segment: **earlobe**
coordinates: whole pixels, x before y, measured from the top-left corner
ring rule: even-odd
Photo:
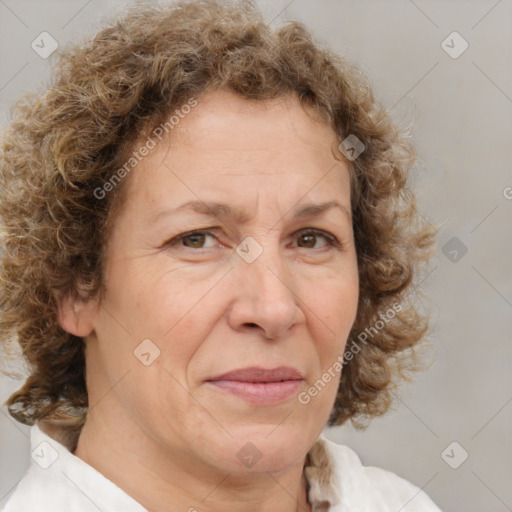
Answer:
[[[93,330],[93,321],[96,302],[92,300],[85,302],[83,300],[69,296],[65,297],[60,296],[56,296],[57,310],[57,316],[59,324],[65,331],[79,337],[87,337]]]

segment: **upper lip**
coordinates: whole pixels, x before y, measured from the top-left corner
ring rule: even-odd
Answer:
[[[250,367],[234,370],[209,379],[209,381],[217,381],[224,380],[250,382],[277,382],[291,380],[302,380],[303,376],[299,370],[292,367],[283,366],[272,369],[266,369],[258,367]]]

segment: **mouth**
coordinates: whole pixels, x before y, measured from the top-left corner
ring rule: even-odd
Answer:
[[[222,392],[228,393],[243,399],[248,402],[259,404],[273,404],[285,401],[297,393],[304,381],[302,373],[296,368],[282,366],[274,369],[265,369],[257,367],[251,367],[232,371],[212,378],[206,381]]]

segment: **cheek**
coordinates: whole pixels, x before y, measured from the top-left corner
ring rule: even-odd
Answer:
[[[359,295],[359,286],[357,275],[353,274],[345,279],[334,276],[323,279],[323,285],[310,285],[300,293],[306,298],[304,301],[306,305],[311,304],[311,308],[318,318],[317,322],[321,320],[324,324],[326,330],[333,336],[347,335],[355,319],[357,310]]]
[[[150,288],[136,291],[131,314],[134,324],[133,332],[138,333],[139,337],[149,337],[156,343],[161,351],[160,359],[164,369],[169,371],[185,386],[185,374],[190,361],[212,331],[222,312],[221,287],[214,287],[219,278],[214,279],[210,276],[205,278],[193,277],[189,279],[178,276],[178,272],[171,272],[157,277],[152,276]]]
[[[163,255],[152,260],[140,258],[129,261],[120,262],[110,274],[108,284],[108,291],[105,304],[114,319],[118,321],[133,338],[153,338],[162,339],[172,334],[172,332],[183,328],[189,316],[193,316],[203,297],[212,286],[207,279],[189,279],[183,278],[184,269],[175,267],[171,268],[168,258]]]
[[[320,371],[325,372],[329,370],[339,379],[340,371],[332,370],[333,365],[338,361],[338,357],[344,352],[348,337],[356,317],[359,295],[357,273],[351,273],[351,278],[342,280],[338,277],[327,280],[326,285],[318,288],[314,291],[304,291],[304,296],[309,297],[307,304],[311,304],[308,316],[310,325],[315,325],[317,334],[314,338],[319,361],[321,367]]]

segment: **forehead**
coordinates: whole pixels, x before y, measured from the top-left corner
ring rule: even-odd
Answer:
[[[337,148],[337,137],[332,128],[309,107],[302,105],[297,96],[291,94],[277,99],[262,101],[248,100],[227,91],[214,91],[198,98],[196,106],[180,116],[167,137],[142,161],[130,178],[132,194],[145,196],[146,204],[173,200],[177,198],[202,199],[208,190],[224,195],[223,200],[230,199],[231,191],[249,197],[250,190],[266,188],[268,193],[274,193],[277,187],[283,195],[293,196],[306,194],[305,188],[314,186],[309,198],[319,201],[330,192],[330,200],[337,191],[347,194],[348,168]]]
[[[169,138],[170,145],[175,147],[184,146],[202,147],[206,151],[227,151],[232,150],[241,153],[274,151],[276,158],[278,150],[285,151],[293,147],[296,153],[303,151],[314,152],[321,152],[336,141],[335,133],[325,120],[311,106],[301,103],[295,93],[269,100],[250,100],[228,91],[210,91],[197,100],[197,106],[174,127]]]
[[[217,90],[207,92],[197,100],[197,106],[179,120],[178,124],[172,129],[169,141],[182,144],[196,144],[201,141],[222,142],[224,146],[231,141],[235,146],[243,137],[248,148],[266,148],[270,139],[275,144],[281,140],[273,137],[293,134],[298,144],[314,143],[325,138],[335,138],[334,132],[323,117],[309,105],[301,102],[294,92],[278,98],[266,100],[253,100],[244,98],[230,91]]]

